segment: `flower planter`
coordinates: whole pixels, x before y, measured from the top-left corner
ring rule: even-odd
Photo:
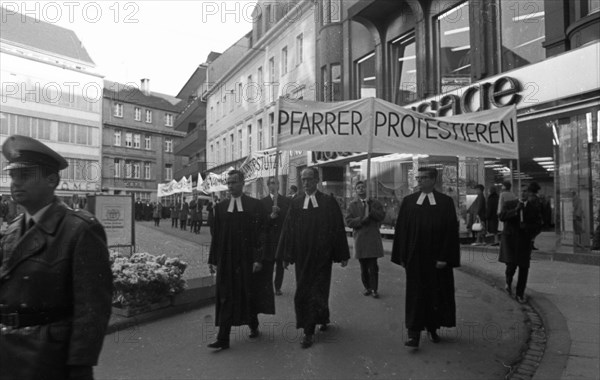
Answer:
[[[134,316],[165,308],[171,306],[172,300],[171,298],[167,298],[158,302],[142,306],[133,307],[127,306],[123,307],[115,306],[112,307],[112,313],[115,315],[126,317],[128,318]]]

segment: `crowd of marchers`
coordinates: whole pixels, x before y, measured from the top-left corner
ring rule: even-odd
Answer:
[[[354,241],[354,257],[359,261],[365,296],[379,298],[378,275],[378,259],[384,256],[380,227],[385,215],[384,207],[378,200],[367,197],[366,184],[360,180],[353,185],[357,196],[349,204],[344,216],[335,198],[318,190],[319,172],[314,168],[307,168],[301,172],[301,183],[304,191],[287,197],[279,193],[277,180],[273,177],[268,179],[269,196],[259,200],[243,194],[244,174],[236,170],[229,172],[227,182],[230,197],[215,204],[211,223],[212,235],[209,263],[212,271],[217,273],[216,315],[215,324],[219,327],[216,340],[207,347],[221,350],[230,348],[230,333],[233,326],[249,325],[251,339],[260,335],[258,314],[275,314],[274,295],[280,295],[284,269],[294,265],[296,285],[294,300],[297,328],[303,330],[301,348],[312,347],[316,329],[326,332],[330,323],[329,296],[333,263],[340,263],[344,268],[351,257],[345,227],[351,227]],[[405,324],[408,332],[405,346],[410,349],[418,349],[422,330],[434,344],[440,342],[439,328],[456,326],[453,268],[460,266],[459,226],[454,200],[436,190],[437,170],[431,167],[420,167],[417,175],[418,191],[403,198],[396,220],[391,260],[404,268],[406,276],[405,307]],[[534,182],[523,188],[520,200],[511,193],[509,183],[494,207],[498,207],[497,218],[502,225],[500,261],[506,264],[506,291],[512,294],[513,277],[519,270],[515,299],[525,303],[525,290],[533,240],[540,230],[542,223],[542,208],[536,195],[540,185]]]

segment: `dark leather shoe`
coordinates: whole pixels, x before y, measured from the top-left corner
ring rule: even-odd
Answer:
[[[419,348],[419,339],[417,338],[409,338],[404,344],[405,347],[409,349],[415,350]]]
[[[313,339],[312,335],[304,335],[301,342],[301,348],[305,349],[311,347],[313,344]]]
[[[373,291],[372,293],[372,297],[377,299],[378,297],[379,299],[379,295],[377,291]]]
[[[250,338],[257,338],[260,334],[259,330],[258,329],[258,328],[254,329],[250,329],[249,339]]]
[[[280,296],[283,294],[281,290],[279,290],[279,289],[275,291],[275,295]]]
[[[229,349],[229,342],[221,341],[218,340],[214,342],[207,345],[208,348],[218,349],[220,350]]]
[[[320,326],[319,329],[319,330],[323,332],[328,331],[329,327],[328,324],[324,324]]]
[[[368,296],[372,294],[372,291],[369,289],[365,289],[365,291],[363,293],[364,296]]]
[[[436,331],[433,330],[429,330],[431,331],[428,331],[428,337],[431,342],[435,343],[439,343],[441,340],[439,336]]]
[[[517,295],[516,298],[517,302],[521,304],[525,304],[527,301],[525,297],[526,296],[521,296]]]

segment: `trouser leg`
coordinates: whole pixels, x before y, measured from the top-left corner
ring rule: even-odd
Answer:
[[[253,314],[251,317],[249,324],[250,329],[257,329],[259,325],[259,322],[257,314]]]
[[[506,266],[505,274],[506,282],[507,286],[511,287],[512,286],[513,278],[517,268],[517,264],[511,263],[507,263]]]
[[[371,288],[371,284],[369,274],[369,264],[368,259],[359,259],[360,266],[361,272],[361,280],[365,289],[369,290],[373,290]]]
[[[305,327],[304,328],[304,334],[308,336],[310,336],[314,335],[316,326],[315,324],[312,324]]]
[[[226,324],[222,324],[219,328],[217,339],[219,341],[225,342],[229,342],[230,340],[231,324],[227,323]]]
[[[282,282],[283,282],[284,272],[283,261],[281,260],[276,260],[275,276],[274,283],[275,290],[281,290]]]
[[[371,288],[374,291],[378,291],[378,273],[379,269],[377,261],[377,258],[371,258],[369,264],[369,273]]]
[[[519,270],[516,289],[516,295],[520,297],[523,297],[525,290],[527,282],[528,276],[529,267],[521,265],[520,267],[519,265]]]

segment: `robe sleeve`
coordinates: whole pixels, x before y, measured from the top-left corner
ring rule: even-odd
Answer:
[[[350,257],[349,247],[344,224],[343,217],[340,207],[335,198],[328,196],[331,210],[331,226],[332,228],[331,233],[334,240],[332,250],[332,261],[337,263],[343,261],[348,260]]]
[[[220,217],[218,208],[218,204],[214,207],[213,228],[213,237],[212,235],[210,250],[209,255],[208,264],[214,265],[218,265],[218,261],[220,249]]]
[[[405,219],[407,218],[407,203],[408,203],[405,199],[401,204],[396,223],[395,228],[393,244],[392,249],[391,261],[396,264],[400,265],[404,267],[406,263],[407,249],[405,239],[407,238],[406,233]]]
[[[444,222],[445,229],[442,237],[443,241],[441,245],[444,249],[439,250],[437,260],[440,261],[446,262],[449,267],[460,267],[460,253],[459,230],[459,226],[454,202],[451,197],[446,197],[444,204],[445,209],[444,212],[445,224]]]

